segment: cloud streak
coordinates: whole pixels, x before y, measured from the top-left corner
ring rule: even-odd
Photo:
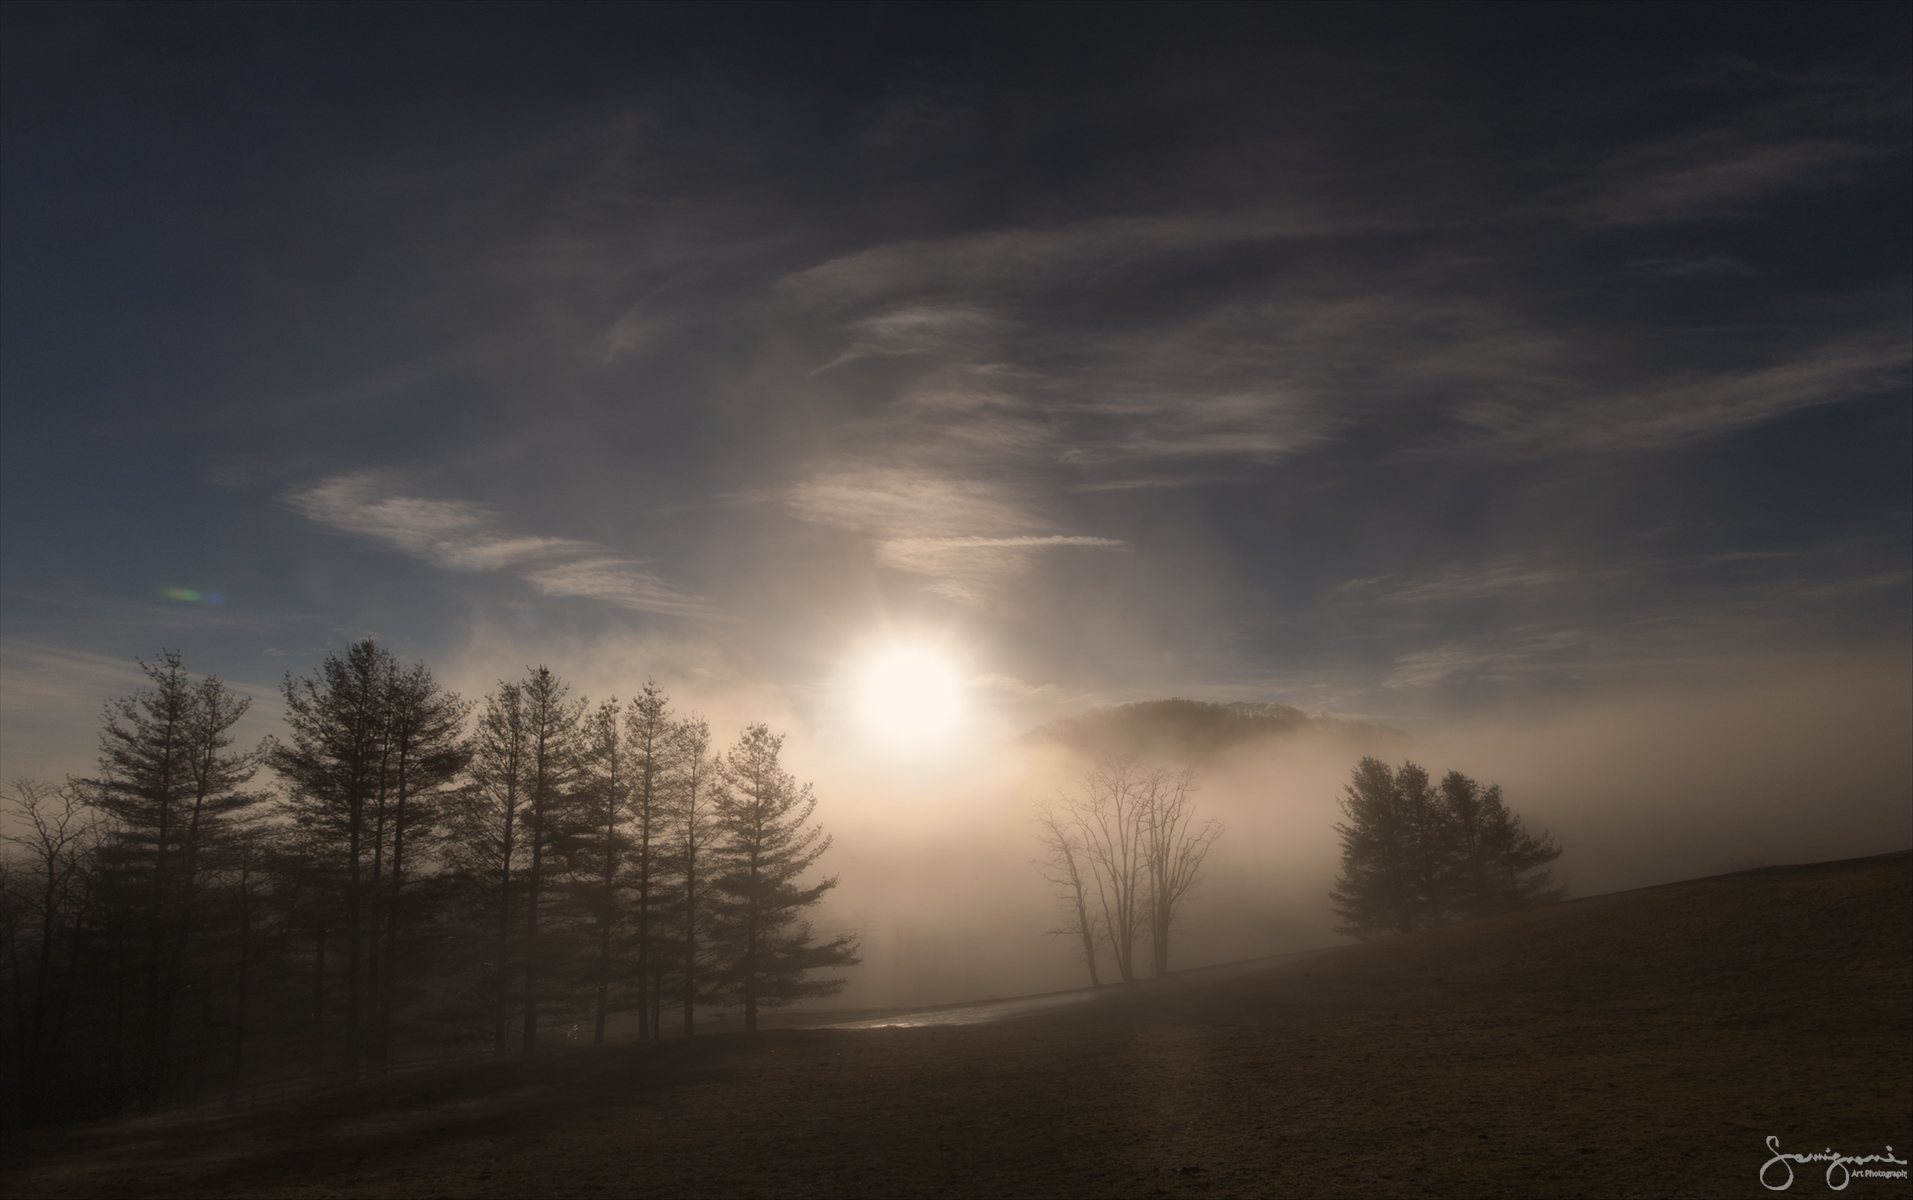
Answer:
[[[1913,344],[1901,330],[1883,330],[1870,336],[1833,341],[1772,365],[1592,393],[1526,401],[1481,399],[1463,404],[1454,412],[1458,421],[1478,432],[1444,444],[1441,448],[1486,450],[1513,456],[1607,453],[1660,449],[1761,424],[1803,409],[1867,399],[1905,387],[1913,360]]]
[[[391,494],[373,475],[360,473],[332,477],[286,494],[286,505],[317,524],[373,541],[443,569],[471,573],[510,572],[544,595],[587,597],[630,610],[680,616],[713,615],[715,610],[703,600],[677,589],[635,560],[616,557],[595,543],[575,539],[518,535],[501,530],[496,512],[478,504]]]

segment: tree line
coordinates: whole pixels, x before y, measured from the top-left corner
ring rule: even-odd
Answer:
[[[555,1042],[603,1041],[615,1017],[641,1037],[694,1033],[700,1010],[735,1009],[753,1031],[763,1010],[838,992],[846,981],[826,973],[858,962],[852,936],[818,940],[804,915],[837,881],[804,877],[831,845],[813,821],[816,796],[781,767],[782,736],[753,724],[720,753],[703,717],[673,714],[667,697],[648,681],[633,699],[588,703],[542,665],[475,704],[443,689],[422,662],[408,666],[368,639],[284,684],[287,730],[252,749],[238,749],[233,731],[251,703],[212,677],[194,678],[173,651],[142,665],[148,684],[106,706],[96,773],[57,784],[17,779],[8,786],[0,891],[0,1018],[6,1033],[0,1115],[9,1125],[142,1111],[234,1094],[249,1084],[300,1073],[317,1085],[381,1076],[402,1058],[461,1052],[527,1055]]]
[[[1144,766],[1132,757],[1103,758],[1082,778],[1077,789],[1038,805],[1035,816],[1042,853],[1036,864],[1061,903],[1065,923],[1052,934],[1070,938],[1079,946],[1093,986],[1101,986],[1100,952],[1107,948],[1122,983],[1133,983],[1143,976],[1136,955],[1138,943],[1146,941],[1151,969],[1158,977],[1169,972],[1171,934],[1181,907],[1198,880],[1208,852],[1224,830],[1217,820],[1197,821],[1194,808],[1195,772]]]
[[[1342,869],[1331,892],[1332,907],[1343,923],[1337,931],[1364,939],[1416,930],[1556,901],[1566,892],[1553,882],[1549,866],[1563,851],[1546,832],[1532,835],[1504,802],[1500,785],[1484,786],[1454,770],[1435,783],[1424,769],[1408,761],[1396,769],[1373,757],[1362,758],[1341,802],[1347,820],[1334,826],[1342,842]]]

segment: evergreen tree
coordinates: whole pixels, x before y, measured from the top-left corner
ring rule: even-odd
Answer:
[[[830,847],[831,840],[809,822],[817,803],[808,784],[800,785],[778,763],[783,739],[759,723],[749,727],[723,759],[716,809],[718,874],[713,880],[713,933],[720,960],[716,975],[728,999],[742,1006],[746,1031],[756,1031],[760,1009],[840,992],[846,980],[806,978],[810,972],[858,963],[855,938],[844,934],[821,946],[812,943],[812,927],[802,914],[838,883],[834,875],[804,887],[796,882]]]
[[[630,802],[631,873],[634,904],[640,1037],[658,1037],[664,1002],[664,984],[673,955],[668,952],[663,935],[664,917],[675,905],[667,867],[671,852],[673,812],[669,782],[679,755],[667,699],[653,681],[647,680],[627,713],[625,735],[632,763]]]
[[[1498,785],[1485,788],[1458,772],[1450,772],[1437,788],[1430,788],[1428,773],[1411,762],[1393,770],[1375,758],[1363,758],[1356,768],[1342,805],[1347,821],[1335,825],[1343,844],[1342,869],[1330,897],[1343,923],[1338,931],[1365,938],[1435,926],[1455,917],[1470,918],[1551,902],[1565,893],[1553,883],[1547,867],[1562,851],[1545,833],[1535,838],[1505,806]]]
[[[385,694],[393,657],[369,638],[350,645],[343,657],[328,653],[315,677],[295,678],[288,672],[283,686],[289,731],[268,753],[268,763],[289,788],[288,809],[301,835],[300,847],[312,861],[312,878],[331,877],[342,911],[345,988],[344,1033],[340,1048],[340,1065],[350,1079],[358,1077],[365,1065],[369,965],[377,961],[376,952],[367,954],[375,923],[368,910],[375,902],[383,847],[379,827],[383,814],[388,749]],[[315,957],[322,963],[326,951],[315,944]]]
[[[521,872],[525,851],[523,827],[529,768],[529,733],[521,687],[504,683],[486,701],[477,726],[469,786],[462,795],[450,857],[462,876],[468,907],[490,928],[489,960],[483,966],[495,1053],[502,1056],[507,1050],[511,1019],[510,998],[514,977],[513,915],[517,898],[514,884]]]
[[[628,822],[632,788],[630,747],[621,719],[622,707],[615,697],[600,704],[583,724],[582,794],[587,822],[574,855],[581,869],[580,890],[595,930],[592,960],[587,973],[594,993],[594,1044],[603,1044],[608,1016],[613,1006],[612,990],[619,965],[614,952],[624,918],[622,896],[631,844]],[[640,999],[640,1024],[645,1015]]]
[[[1416,870],[1410,822],[1405,820],[1401,798],[1392,770],[1378,759],[1365,756],[1355,769],[1352,782],[1346,786],[1342,807],[1347,821],[1334,826],[1343,844],[1342,871],[1331,893],[1332,906],[1344,923],[1337,931],[1367,938],[1385,932],[1411,932],[1416,926]]]
[[[392,664],[386,683],[387,764],[379,845],[390,844],[390,855],[377,912],[383,916],[383,929],[374,928],[374,943],[383,947],[384,960],[376,976],[377,986],[369,1052],[375,1071],[382,1074],[388,1062],[401,978],[419,969],[420,959],[408,938],[424,914],[415,897],[421,873],[415,865],[444,830],[448,791],[467,769],[473,752],[463,729],[472,706],[456,694],[444,691],[422,661],[405,671]]]
[[[439,794],[464,768],[470,755],[461,731],[468,708],[456,695],[443,692],[423,663],[402,670],[393,654],[366,638],[350,646],[343,656],[328,654],[315,677],[285,679],[288,735],[271,746],[266,761],[289,787],[287,809],[297,833],[292,845],[309,861],[298,871],[308,885],[334,890],[335,900],[317,902],[318,912],[337,912],[343,938],[345,989],[340,1065],[349,1077],[383,1073],[389,1057],[397,973],[403,969],[402,945],[409,913],[406,886],[420,844],[441,821]],[[313,930],[315,965],[323,991],[322,942],[329,930]]]
[[[569,689],[548,667],[540,666],[531,673],[521,688],[525,736],[525,802],[523,829],[528,854],[522,896],[525,916],[523,1012],[521,1028],[521,1052],[528,1056],[536,1051],[539,1016],[548,962],[559,960],[562,950],[545,937],[541,921],[554,876],[565,866],[556,855],[575,817],[581,746],[578,739],[586,702],[565,700]]]
[[[707,975],[710,954],[707,942],[711,929],[712,882],[718,837],[716,799],[721,787],[718,765],[710,749],[711,738],[706,720],[694,715],[671,724],[666,752],[668,768],[662,783],[668,821],[667,852],[662,861],[675,875],[677,882],[675,901],[667,910],[672,916],[683,1035],[695,1034],[695,1005],[711,995]]]
[[[164,652],[156,663],[139,662],[151,685],[108,704],[101,738],[100,775],[80,784],[114,824],[103,857],[127,919],[142,928],[122,930],[138,940],[133,968],[140,978],[137,1098],[141,1108],[153,1108],[169,1088],[191,1073],[178,1061],[181,998],[197,987],[202,1000],[217,984],[196,975],[194,947],[209,855],[233,834],[263,795],[244,789],[258,768],[257,752],[232,752],[232,729],[250,708],[251,699],[231,694],[215,676],[192,682],[177,652]]]

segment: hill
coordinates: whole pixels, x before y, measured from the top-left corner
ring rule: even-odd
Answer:
[[[1089,756],[1134,754],[1200,764],[1234,747],[1307,733],[1326,734],[1365,746],[1388,747],[1409,741],[1407,734],[1386,726],[1309,715],[1298,709],[1280,704],[1236,702],[1221,704],[1173,698],[1097,708],[1080,716],[1061,719],[1034,730],[1026,738],[1033,743],[1060,745]]]
[[[917,1196],[1375,1195],[1540,1196],[1770,1195],[1756,1181],[1771,1135],[1789,1152],[1907,1153],[1913,1094],[1913,852],[1754,871],[1592,898],[1317,954],[1248,977],[1181,987],[1176,979],[1057,1012],[992,1025],[870,1030],[795,1029],[618,1047],[413,1076],[238,1117],[112,1124],[7,1135],[0,1184],[8,1196],[912,1195]],[[1906,1183],[1856,1179],[1849,1195],[1907,1195]],[[1819,1170],[1801,1165],[1793,1193],[1821,1194]]]

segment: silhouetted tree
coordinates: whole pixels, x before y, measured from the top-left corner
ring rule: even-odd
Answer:
[[[673,904],[667,866],[673,817],[669,781],[678,753],[667,699],[654,682],[648,679],[627,712],[625,734],[631,765],[630,807],[631,873],[636,931],[636,973],[641,1036],[658,1037],[664,1000],[663,984],[673,955],[667,952],[662,936],[663,916]]]
[[[368,968],[377,962],[374,913],[384,849],[382,829],[388,751],[386,690],[393,668],[392,656],[369,638],[350,645],[344,656],[329,653],[315,676],[295,678],[288,672],[283,686],[289,734],[270,748],[266,761],[289,788],[289,810],[302,835],[302,849],[315,860],[312,880],[334,874],[339,880],[343,924],[346,1027],[340,1049],[343,1069],[356,1078],[365,1064],[368,999]]]
[[[1549,867],[1563,851],[1545,831],[1538,836],[1529,833],[1521,820],[1506,807],[1499,784],[1485,787],[1452,770],[1442,781],[1441,789],[1453,866],[1451,872],[1453,901],[1465,916],[1479,916],[1555,902],[1565,896],[1565,888],[1555,884]]]
[[[514,973],[513,920],[516,897],[514,886],[525,854],[523,826],[528,786],[530,736],[521,686],[502,682],[497,692],[487,698],[475,734],[469,784],[460,799],[449,856],[464,878],[468,905],[483,912],[491,930],[491,961],[484,964],[492,1023],[494,1053],[502,1056],[507,1050],[511,1018],[510,997]]]
[[[722,787],[716,795],[719,872],[713,880],[713,932],[719,959],[716,975],[729,998],[742,1005],[746,1031],[756,1031],[760,1008],[782,1006],[801,999],[833,995],[844,987],[844,978],[808,979],[808,973],[857,963],[855,938],[844,934],[822,945],[812,943],[812,927],[801,915],[838,882],[832,875],[806,887],[796,881],[830,847],[831,839],[809,823],[817,803],[808,784],[800,785],[778,763],[783,739],[759,723],[748,727],[722,761]]]
[[[1144,856],[1148,885],[1148,921],[1151,933],[1153,968],[1157,977],[1169,973],[1170,936],[1181,906],[1199,878],[1207,853],[1223,832],[1222,824],[1212,818],[1196,825],[1193,800],[1194,770],[1187,770],[1173,776],[1163,769],[1148,774],[1144,788]]]
[[[615,697],[603,703],[586,719],[582,727],[581,792],[591,825],[581,853],[588,912],[595,927],[594,957],[589,974],[594,994],[594,1044],[602,1044],[613,1001],[612,990],[617,967],[614,951],[623,920],[622,893],[631,838],[627,829],[632,785],[632,758],[622,718],[623,707]],[[640,1025],[645,1024],[640,985]]]
[[[288,736],[270,747],[266,761],[289,787],[287,810],[300,836],[293,842],[316,861],[304,874],[309,885],[332,875],[340,892],[339,911],[344,935],[345,1031],[340,1050],[347,1075],[382,1074],[389,1058],[395,993],[408,912],[406,885],[420,844],[441,822],[440,793],[464,770],[470,754],[461,729],[470,706],[442,690],[422,662],[404,670],[392,654],[367,638],[350,646],[343,656],[329,654],[314,677],[285,679]]]
[[[586,704],[584,700],[566,701],[568,686],[542,664],[530,674],[521,688],[526,738],[524,836],[529,853],[523,892],[525,915],[524,975],[521,1051],[528,1056],[536,1050],[543,970],[547,958],[557,958],[542,941],[540,920],[549,884],[547,862],[575,807],[580,754],[578,735]]]
[[[1103,759],[1084,776],[1079,793],[1066,799],[1091,868],[1101,923],[1121,980],[1132,984],[1138,977],[1134,956],[1136,939],[1148,921],[1146,838],[1148,811],[1143,775],[1132,758]]]
[[[1344,923],[1339,931],[1365,937],[1384,932],[1411,932],[1416,926],[1416,865],[1411,822],[1407,820],[1392,769],[1379,760],[1365,756],[1356,768],[1341,805],[1348,821],[1334,826],[1343,842],[1343,866],[1330,897]]]
[[[79,788],[26,779],[10,780],[0,815],[5,831],[0,838],[17,852],[0,858],[0,971],[4,971],[4,1013],[13,1085],[5,1089],[19,1123],[30,1123],[43,1111],[46,1089],[72,1007],[79,937],[95,850],[102,834],[100,815],[86,804]]]
[[[398,986],[408,960],[406,937],[412,927],[415,906],[408,888],[417,873],[412,864],[443,830],[447,791],[468,767],[472,751],[463,729],[472,706],[456,694],[444,691],[422,661],[403,671],[392,660],[385,683],[386,765],[378,833],[381,848],[389,841],[390,853],[381,900],[374,913],[384,917],[384,929],[374,929],[374,944],[383,946],[384,962],[378,972],[370,1054],[375,1069],[382,1073],[388,1061]]]
[[[683,1035],[695,1034],[695,1004],[706,997],[707,939],[710,930],[711,876],[714,872],[717,798],[719,791],[718,765],[710,750],[709,726],[702,717],[694,715],[671,724],[664,754],[662,789],[669,823],[667,861],[677,877],[676,903],[669,909],[674,919]]]
[[[1038,864],[1063,899],[1071,918],[1064,932],[1081,937],[1093,984],[1101,984],[1095,964],[1097,941],[1108,944],[1122,982],[1133,983],[1140,977],[1135,958],[1136,942],[1145,930],[1150,934],[1152,967],[1157,975],[1167,973],[1171,935],[1180,907],[1198,880],[1208,851],[1223,831],[1218,821],[1194,822],[1194,770],[1173,774],[1165,768],[1141,766],[1132,756],[1101,758],[1084,776],[1075,790],[1038,807],[1039,840],[1045,851]]]
[[[174,1060],[182,996],[195,985],[193,948],[207,856],[264,796],[245,790],[260,761],[256,752],[233,752],[231,730],[250,707],[250,699],[230,694],[218,678],[207,676],[194,684],[176,652],[164,652],[156,663],[139,662],[151,685],[106,706],[98,776],[79,783],[113,822],[103,854],[125,918],[141,925],[138,970],[141,980],[138,1102],[147,1109],[156,1105],[180,1073]]]
[[[654,683],[627,707],[612,701],[592,713],[545,667],[488,697],[472,740],[464,735],[470,706],[368,639],[329,655],[309,677],[286,676],[287,730],[254,753],[234,753],[232,730],[248,706],[215,679],[194,680],[172,652],[144,668],[150,686],[107,706],[98,776],[59,787],[18,780],[0,819],[0,1124],[116,1114],[216,1096],[243,1104],[248,1086],[306,1076],[315,1088],[388,1070],[402,1046],[470,1044],[488,1033],[495,1052],[536,1050],[541,1023],[595,1017],[595,1037],[606,1038],[608,1014],[637,1005],[640,1032],[656,1037],[666,994],[682,998],[687,1035],[701,1003],[738,1003],[754,1029],[761,1009],[839,990],[842,979],[816,977],[857,960],[849,937],[814,945],[804,914],[836,880],[800,880],[830,843],[808,823],[815,803],[777,764],[781,741],[756,725],[720,764],[702,719],[675,721]],[[276,805],[247,786],[262,761],[282,782]]]
[[[1342,869],[1330,896],[1343,923],[1338,931],[1364,938],[1434,926],[1451,919],[1475,917],[1556,900],[1563,892],[1552,884],[1547,867],[1562,851],[1546,834],[1532,837],[1504,804],[1498,786],[1485,788],[1457,772],[1450,772],[1438,789],[1430,787],[1428,773],[1411,762],[1394,769],[1371,757],[1359,761],[1342,804],[1347,820],[1334,826],[1342,839]]]
[[[1083,841],[1069,809],[1055,802],[1037,806],[1038,839],[1043,853],[1035,862],[1044,879],[1052,885],[1065,913],[1065,925],[1046,934],[1076,938],[1088,970],[1092,987],[1100,987],[1098,948],[1104,932],[1096,897],[1094,875]]]

